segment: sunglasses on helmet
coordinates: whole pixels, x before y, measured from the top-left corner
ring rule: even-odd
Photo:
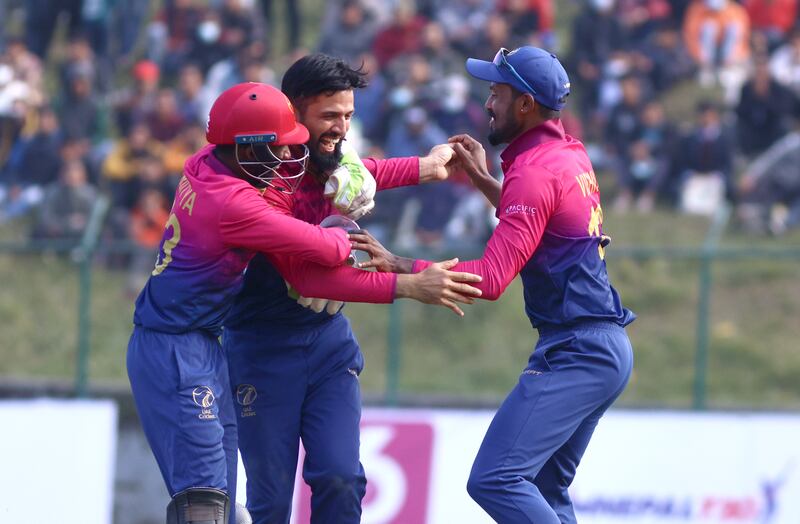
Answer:
[[[528,82],[524,80],[508,61],[506,56],[511,52],[505,48],[500,48],[493,60],[493,64],[499,68],[504,68],[512,74],[530,94],[537,96],[538,94],[535,89],[532,88]]]

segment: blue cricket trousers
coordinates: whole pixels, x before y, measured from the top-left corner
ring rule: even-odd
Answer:
[[[474,462],[467,487],[469,494],[499,524],[574,524],[576,519],[568,490],[580,461],[600,418],[624,389],[631,374],[633,361],[631,345],[623,327],[607,322],[588,322],[569,329],[540,330],[540,338],[518,383],[503,402],[492,421]]]
[[[359,457],[359,426],[361,414],[361,398],[358,377],[363,368],[363,357],[346,318],[341,314],[321,324],[305,328],[281,329],[271,326],[245,330],[227,329],[223,337],[223,345],[229,362],[230,382],[235,395],[240,450],[247,475],[247,506],[255,524],[289,524],[300,438],[306,451],[302,476],[311,489],[312,523],[353,524],[360,522],[362,500],[366,491],[366,479]]]
[[[127,370],[134,398],[145,434],[159,466],[170,496],[192,487],[208,487],[226,491],[233,505],[236,496],[237,446],[236,423],[226,361],[217,338],[202,331],[174,334],[159,332],[136,326],[129,341],[127,356]],[[232,508],[230,523],[234,524],[234,512]]]

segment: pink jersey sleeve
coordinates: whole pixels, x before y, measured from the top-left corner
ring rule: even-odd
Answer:
[[[526,167],[517,169],[508,174],[504,182],[497,215],[500,221],[489,241],[481,259],[459,263],[451,270],[469,272],[482,276],[482,282],[470,284],[483,291],[481,299],[496,300],[528,261],[539,243],[549,218],[556,208],[560,192],[560,182],[556,176],[543,168]],[[418,272],[431,265],[430,261],[418,260],[414,262],[413,271]]]
[[[394,299],[397,279],[397,275],[393,273],[383,273],[361,270],[345,266],[331,268],[293,257],[277,254],[267,254],[268,259],[297,292],[303,296],[351,302],[382,303],[391,303]]]
[[[292,255],[327,266],[335,266],[344,262],[350,252],[350,243],[345,232],[338,228],[323,229],[291,217],[269,205],[258,192],[243,188],[234,191],[227,197],[220,213],[219,227],[222,240],[231,247],[240,247],[269,254],[274,253]]]
[[[419,157],[404,157],[402,158],[381,159],[365,158],[362,160],[365,166],[373,175],[377,184],[377,190],[384,190],[399,187],[419,184]]]

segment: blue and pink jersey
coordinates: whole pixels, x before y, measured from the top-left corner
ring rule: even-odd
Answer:
[[[264,198],[264,191],[235,176],[213,153],[214,145],[208,145],[187,160],[160,246],[155,268],[136,302],[134,321],[136,325],[163,332],[180,333],[196,330],[218,333],[234,297],[241,288],[245,269],[256,252],[277,253],[296,257],[323,266],[341,265],[350,253],[350,242],[342,230],[321,228],[293,219],[277,209]]]
[[[550,120],[528,131],[513,141],[501,154],[504,177],[500,202],[496,212],[499,223],[488,243],[482,259],[458,263],[454,270],[470,272],[483,276],[482,282],[474,285],[482,290],[484,299],[496,300],[519,273],[523,282],[526,313],[534,327],[553,325],[564,326],[587,320],[606,320],[625,326],[636,317],[622,306],[619,296],[609,282],[601,243],[603,216],[598,185],[589,158],[581,142],[566,134],[559,120]],[[414,265],[414,272],[427,268],[432,262],[417,260]]]
[[[330,296],[344,300],[353,301],[385,303],[393,301],[396,275],[363,271],[345,267],[332,269],[300,261],[293,257],[273,253],[256,256],[250,264],[245,275],[245,282],[241,292],[237,297],[225,323],[227,328],[238,329],[253,325],[276,324],[294,326],[305,326],[317,324],[332,318],[327,312],[316,313],[299,305],[287,290],[286,279],[304,296],[323,297]],[[326,217],[337,212],[329,200],[323,197],[323,185],[310,174],[306,174],[295,193],[291,195],[274,190],[267,191],[265,196],[275,209],[295,218],[313,224],[318,224]],[[419,163],[416,157],[383,160],[363,159],[364,164],[375,178],[378,190],[417,184],[419,180]]]

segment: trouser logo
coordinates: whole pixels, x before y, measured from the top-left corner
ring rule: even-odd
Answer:
[[[198,417],[202,420],[212,420],[217,418],[211,408],[215,400],[215,395],[209,386],[198,386],[193,390],[192,395],[193,400],[196,405],[202,409]]]
[[[257,397],[257,390],[252,384],[239,384],[236,390],[236,397],[237,401],[243,408],[241,414],[242,417],[256,416],[256,413],[252,405]]]

